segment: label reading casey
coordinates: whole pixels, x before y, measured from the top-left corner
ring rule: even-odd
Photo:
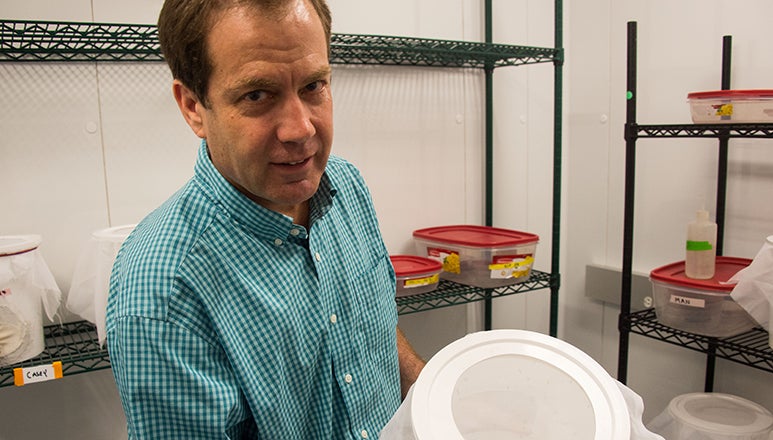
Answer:
[[[63,378],[61,361],[56,361],[51,364],[22,368],[14,368],[14,384],[17,386],[21,386],[33,383],[41,382]]]

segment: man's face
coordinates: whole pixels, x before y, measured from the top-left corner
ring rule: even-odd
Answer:
[[[326,37],[320,21],[313,8],[303,0],[296,0],[281,17],[266,17],[252,10],[240,7],[224,11],[214,22],[207,40],[208,52],[213,67],[208,90],[208,109],[182,85],[176,82],[175,95],[188,122],[199,137],[206,138],[212,162],[216,168],[231,184],[260,205],[295,218],[300,208],[316,191],[331,150],[333,126],[330,75]],[[191,97],[188,106],[180,102],[179,95]]]

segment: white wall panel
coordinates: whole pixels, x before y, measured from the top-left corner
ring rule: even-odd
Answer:
[[[94,22],[113,23],[150,24],[157,24],[158,15],[163,4],[163,0],[134,0],[130,1],[114,0],[92,0],[94,18]]]
[[[115,225],[137,223],[189,180],[193,173],[193,168],[200,142],[185,122],[171,93],[172,78],[166,63],[108,63],[99,65],[100,85],[100,107],[103,114],[103,137],[111,223]]]
[[[471,197],[480,206],[480,194],[467,188],[480,188],[479,160],[470,164],[466,159],[467,149],[482,153],[482,144],[466,145],[465,135],[466,131],[481,132],[480,119],[475,115],[466,115],[465,93],[480,86],[480,76],[469,70],[450,70],[395,67],[364,68],[358,67],[336,67],[334,73],[335,131],[334,153],[351,160],[359,167],[371,187],[385,240],[391,253],[413,253],[412,231],[422,227],[466,222],[465,201]]]
[[[462,0],[395,0],[387,2],[379,1],[345,0],[328,0],[333,16],[333,32],[340,33],[407,36],[413,37],[443,39],[463,39],[461,24],[463,20],[462,14],[464,10]]]
[[[91,0],[63,0],[54,2],[47,0],[28,0],[24,1],[12,0],[4,0],[0,9],[0,16],[4,19],[65,21],[88,22],[92,20]]]
[[[82,242],[94,229],[107,226],[105,185],[102,158],[99,106],[96,85],[96,70],[94,64],[0,64],[0,94],[3,98],[0,120],[0,186],[2,190],[3,216],[0,222],[2,234],[39,234],[43,236],[42,252],[63,292],[68,289],[76,255]]]

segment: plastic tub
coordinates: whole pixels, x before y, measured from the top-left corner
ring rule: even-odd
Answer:
[[[737,272],[750,264],[751,259],[718,256],[716,260],[716,268],[714,278],[703,280],[687,278],[684,272],[684,261],[670,264],[653,270],[650,275],[653,288],[656,315],[659,322],[674,328],[702,335],[716,337],[727,337],[736,335],[752,329],[756,324],[752,317],[738,304],[729,295],[735,285],[724,283]]]
[[[66,306],[70,311],[96,325],[99,344],[104,344],[106,337],[106,310],[109,282],[113,264],[121,245],[132,231],[136,225],[130,224],[98,230],[92,233],[90,238],[79,255],[74,269]]]
[[[646,427],[670,440],[768,440],[773,428],[773,415],[766,409],[758,404],[734,395],[719,393],[691,393],[674,397],[664,411],[653,419]]]
[[[413,236],[418,254],[441,262],[443,267],[439,277],[460,283],[485,288],[493,288],[505,286],[525,281],[529,278],[532,267],[539,238],[533,233],[484,226],[466,225],[451,225],[414,230]]]
[[[439,275],[442,269],[442,264],[435,260],[418,256],[404,255],[394,255],[390,256],[395,272],[397,281],[396,286],[396,297],[421,294],[436,290],[439,280]]]
[[[49,319],[53,319],[59,305],[61,293],[50,271],[38,249],[43,237],[39,235],[16,235],[14,236],[0,236],[0,322],[2,326],[0,333],[0,366],[15,364],[32,358],[40,354],[45,348],[42,314],[44,309]]]
[[[773,90],[719,90],[717,91],[693,92],[688,95],[693,123],[773,123]]]
[[[498,440],[502,439],[547,440],[585,439],[604,440],[629,440],[632,426],[632,416],[624,396],[616,381],[592,358],[574,346],[550,336],[525,330],[493,330],[470,334],[449,344],[430,359],[396,413],[379,437],[391,440]]]

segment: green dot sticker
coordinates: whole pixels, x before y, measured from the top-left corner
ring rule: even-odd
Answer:
[[[626,95],[626,99],[629,100],[633,98],[633,93],[631,91],[627,91]]]

